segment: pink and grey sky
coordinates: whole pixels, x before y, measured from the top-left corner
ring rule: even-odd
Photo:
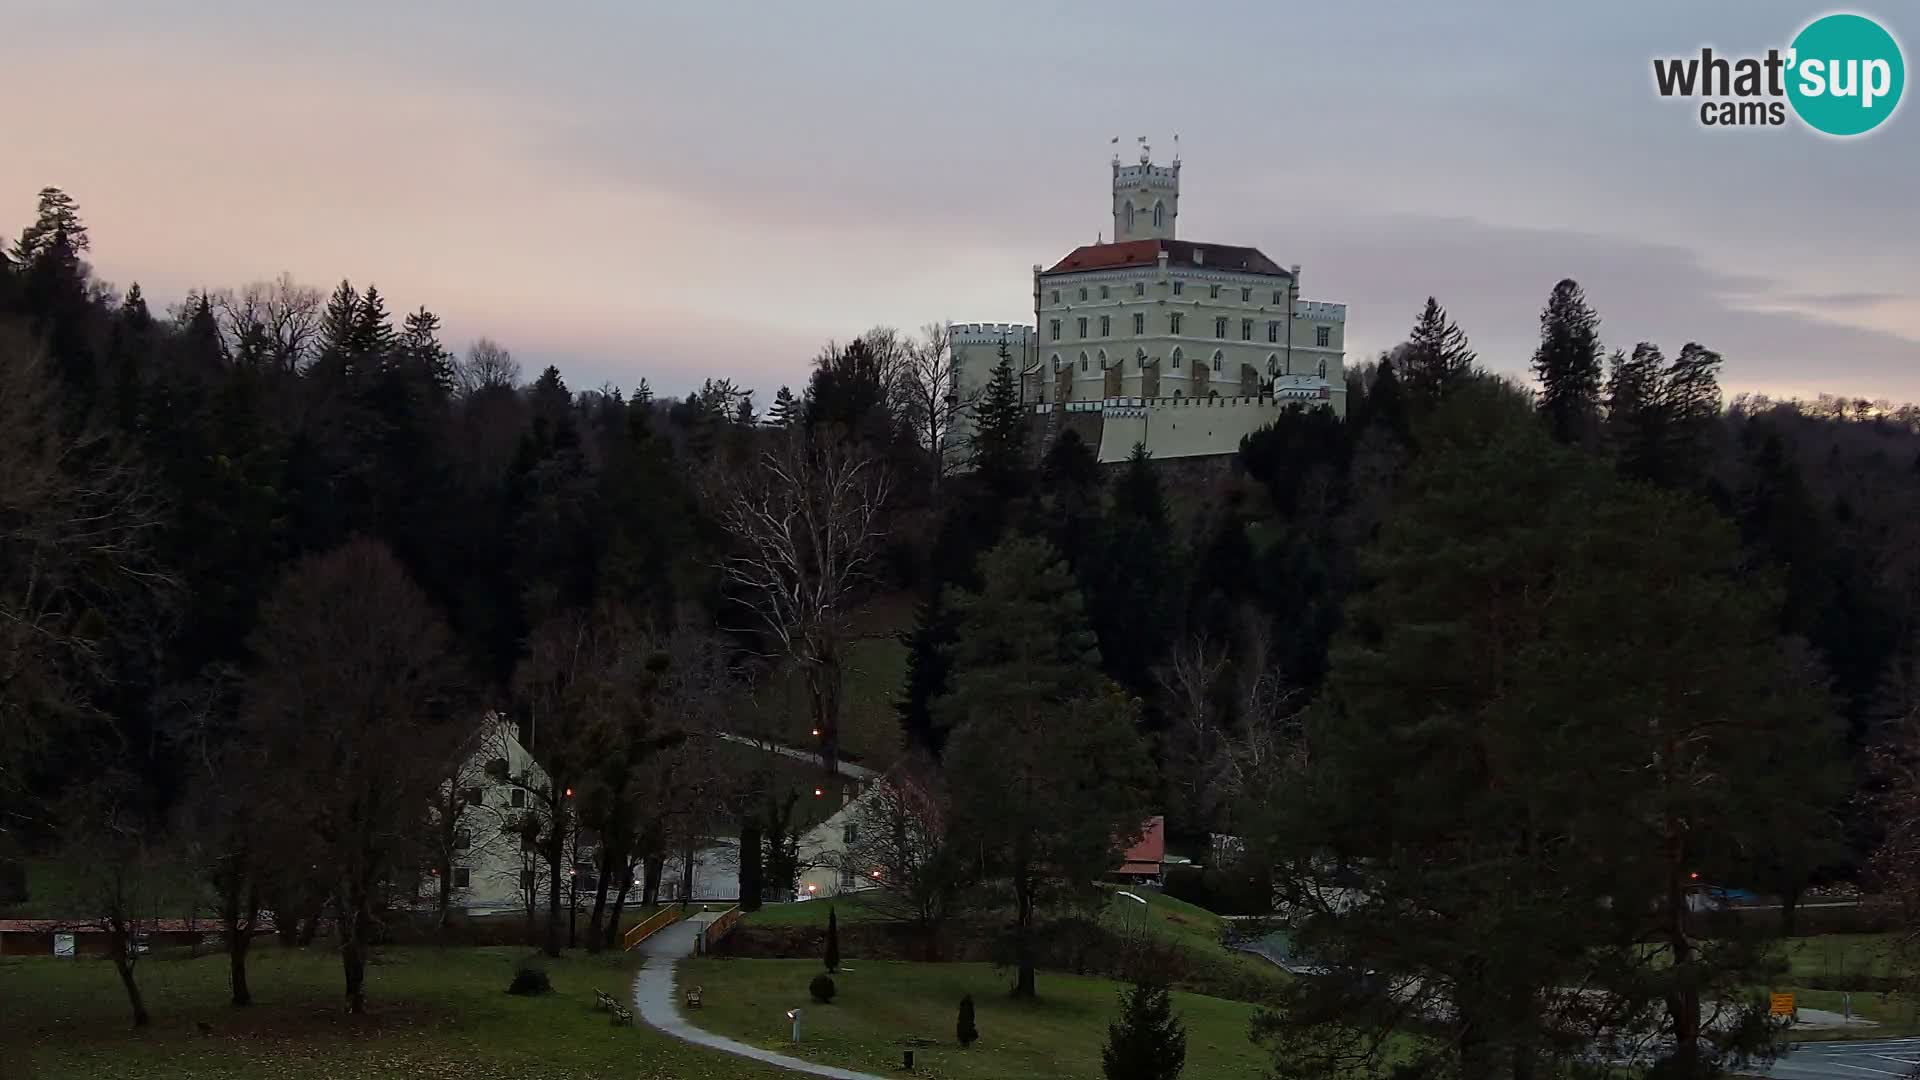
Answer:
[[[1826,8],[1786,2],[1361,4],[1054,2],[599,3],[0,0],[10,102],[0,109],[0,229],[17,233],[42,185],[65,187],[83,206],[99,275],[162,300],[287,272],[314,285],[377,283],[397,310],[424,304],[444,315],[451,344],[494,336],[532,369],[556,362],[576,388],[648,379],[663,393],[725,375],[760,391],[800,382],[818,345],[881,323],[911,328],[933,320],[1031,321],[1029,271],[1107,230],[1108,138],[1182,136],[1184,237],[1258,246],[1280,263],[1302,263],[1307,296],[1348,303],[1350,362],[1397,342],[1430,292],[1448,306],[1493,369],[1524,371],[1541,303],[1559,277],[1579,278],[1601,314],[1608,347],[1698,340],[1725,353],[1728,389],[1920,399],[1919,115],[1910,103],[1875,135],[1844,142],[1789,129],[1704,130],[1690,105],[1654,95],[1650,59],[1700,49],[1762,54]],[[1883,2],[1872,14],[1908,42],[1920,41],[1920,8]]]

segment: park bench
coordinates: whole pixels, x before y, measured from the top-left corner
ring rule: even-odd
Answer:
[[[616,1003],[609,1006],[609,1010],[611,1014],[611,1025],[616,1026],[631,1026],[633,1022],[632,1013],[626,1008]]]
[[[602,991],[596,991],[596,1010],[601,1011],[609,1010],[617,1006],[617,1002],[614,998]]]
[[[699,986],[695,986],[686,992],[685,998],[686,1004],[689,1008],[698,1008],[702,1006],[703,992],[703,988]]]

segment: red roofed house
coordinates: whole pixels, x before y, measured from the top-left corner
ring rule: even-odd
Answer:
[[[1345,413],[1344,345],[1345,305],[1306,300],[1300,296],[1300,265],[1283,266],[1253,246],[1193,242],[1176,237],[1182,162],[1156,165],[1144,144],[1137,164],[1122,164],[1117,154],[1111,165],[1112,236],[1077,248],[1050,266],[1032,266],[1033,323],[951,324],[957,395],[964,407],[955,432],[962,443],[971,427],[964,410],[986,387],[1004,350],[1045,433],[1073,427],[1094,440],[1101,462],[1124,460],[1138,441],[1160,458],[1232,454],[1243,436],[1270,424],[1281,408],[1297,404]]]
[[[1165,852],[1164,816],[1156,816],[1146,822],[1141,838],[1125,852],[1122,864],[1112,874],[1131,880],[1158,883],[1161,877]]]

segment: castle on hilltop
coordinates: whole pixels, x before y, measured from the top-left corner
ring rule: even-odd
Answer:
[[[1043,437],[1050,438],[1066,426],[1081,431],[1102,462],[1122,461],[1142,442],[1157,459],[1233,454],[1242,437],[1266,426],[1288,405],[1323,403],[1345,416],[1344,345],[1345,305],[1300,299],[1300,265],[1283,268],[1256,248],[1177,239],[1181,162],[1156,166],[1144,145],[1137,165],[1112,161],[1112,241],[1079,247],[1049,267],[1032,266],[1034,324],[950,323],[957,398],[973,402],[991,378],[1003,348],[1016,367],[1023,401],[1030,404]],[[971,432],[970,416],[955,423],[955,447],[963,446]]]

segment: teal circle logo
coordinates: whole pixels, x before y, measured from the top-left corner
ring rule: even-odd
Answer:
[[[1802,29],[1792,42],[1787,93],[1794,110],[1807,125],[1824,134],[1843,137],[1863,134],[1876,128],[1893,114],[1899,104],[1904,86],[1904,63],[1900,46],[1893,36],[1876,21],[1856,14],[1832,14],[1817,19]]]

